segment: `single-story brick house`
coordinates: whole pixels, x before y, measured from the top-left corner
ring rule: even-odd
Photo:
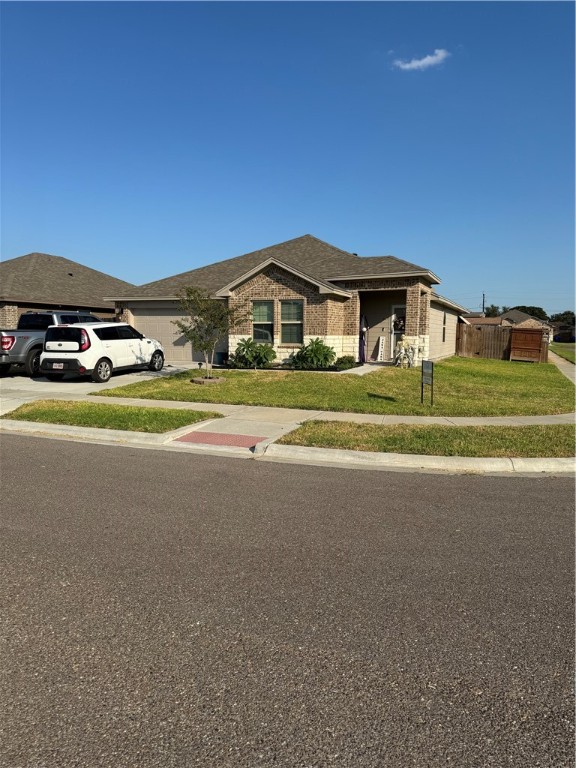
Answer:
[[[220,353],[233,353],[240,339],[248,337],[273,344],[278,360],[285,360],[302,344],[318,336],[336,351],[337,356],[350,355],[370,361],[391,361],[397,341],[404,334],[419,351],[418,359],[437,359],[453,355],[456,348],[456,327],[460,316],[466,309],[436,294],[431,288],[441,280],[428,269],[390,256],[362,257],[342,250],[310,235],[306,235],[276,245],[107,296],[116,306],[122,318],[144,333],[161,341],[170,362],[183,363],[199,360],[171,321],[182,316],[178,304],[179,295],[186,286],[199,287],[250,315],[251,319],[233,331]]]
[[[3,261],[0,265],[0,329],[16,328],[20,315],[28,311],[61,310],[78,310],[94,313],[103,319],[113,320],[115,316],[115,307],[113,302],[104,299],[104,295],[114,292],[121,293],[133,289],[134,285],[65,258],[48,254],[36,252]]]

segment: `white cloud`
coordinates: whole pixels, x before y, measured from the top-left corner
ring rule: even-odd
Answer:
[[[426,56],[420,59],[414,59],[407,61],[398,59],[393,62],[394,67],[404,71],[417,70],[424,70],[432,67],[437,66],[450,56],[450,53],[444,49],[435,49],[434,53]]]

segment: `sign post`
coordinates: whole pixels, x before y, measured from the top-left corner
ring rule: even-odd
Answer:
[[[426,385],[430,386],[430,406],[433,406],[433,389],[434,391],[433,382],[434,374],[433,370],[434,366],[433,362],[424,360],[422,363],[421,397],[421,404],[424,404],[424,386]]]

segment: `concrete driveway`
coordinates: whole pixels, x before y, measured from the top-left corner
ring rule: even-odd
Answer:
[[[53,397],[75,399],[83,398],[87,394],[140,381],[174,374],[182,369],[167,364],[160,373],[154,373],[147,370],[118,372],[113,375],[110,381],[105,384],[94,383],[89,377],[66,377],[61,381],[48,381],[45,377],[31,378],[17,370],[9,376],[0,379],[0,415],[4,415],[25,403],[40,399],[49,399]]]

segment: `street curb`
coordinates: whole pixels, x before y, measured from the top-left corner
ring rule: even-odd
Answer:
[[[483,474],[572,474],[576,472],[576,458],[493,458],[449,457],[391,453],[385,453],[279,445],[268,439],[256,445],[253,449],[197,443],[176,442],[176,438],[206,424],[202,422],[162,434],[133,432],[3,419],[0,423],[0,433],[18,433],[58,439],[69,439],[111,445],[129,445],[182,452],[217,455],[256,460],[339,466],[352,469],[440,471],[450,473]]]
[[[265,451],[265,457],[274,460],[293,461],[299,463],[325,463],[377,469],[417,469],[479,474],[486,473],[574,473],[576,469],[576,458],[482,458],[429,456],[425,455],[353,451],[270,444]]]

